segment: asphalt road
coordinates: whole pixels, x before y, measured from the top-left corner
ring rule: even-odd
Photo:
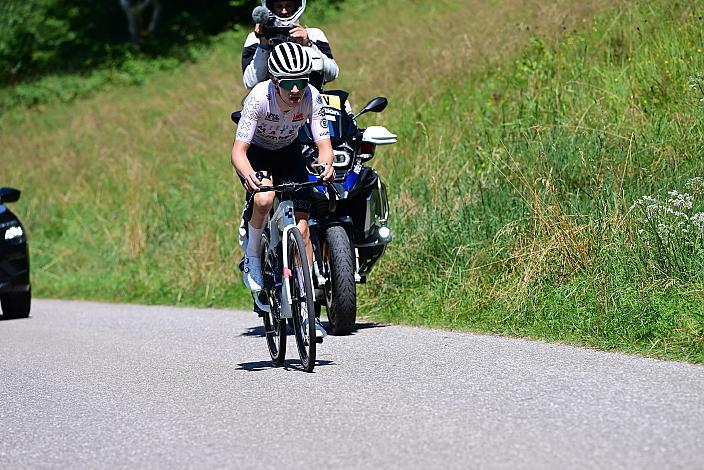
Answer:
[[[298,370],[293,340],[289,344],[286,367],[272,368],[257,316],[246,312],[50,301],[35,301],[31,319],[0,322],[0,468],[369,468],[425,469],[430,468],[704,468],[704,367],[543,343],[425,329],[367,324],[351,337],[328,337],[319,349],[319,360],[313,375]]]

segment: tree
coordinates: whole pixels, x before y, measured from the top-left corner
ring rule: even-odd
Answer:
[[[153,34],[157,27],[161,18],[162,8],[160,0],[120,0],[120,4],[127,18],[130,36],[132,44],[142,44],[143,38],[148,37]],[[145,13],[150,12],[148,24],[145,29]]]

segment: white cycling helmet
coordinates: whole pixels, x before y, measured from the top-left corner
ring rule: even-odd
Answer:
[[[282,17],[275,14],[274,10],[271,6],[276,0],[262,0],[262,6],[268,9],[275,18],[275,22],[274,26],[281,27],[289,27],[293,25],[303,14],[306,6],[306,0],[295,0],[298,5],[298,7],[293,14],[287,17]]]
[[[312,61],[307,51],[298,43],[284,42],[274,47],[268,58],[268,69],[271,75],[277,78],[290,78],[308,76],[312,69]]]

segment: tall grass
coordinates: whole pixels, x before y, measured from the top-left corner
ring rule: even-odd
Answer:
[[[702,21],[694,3],[642,2],[589,22],[578,33],[567,33],[555,44],[533,37],[524,56],[448,89],[420,108],[415,120],[402,127],[401,139],[409,143],[394,160],[392,170],[397,229],[404,244],[394,246],[365,295],[365,308],[384,319],[417,324],[437,324],[510,334],[533,336],[699,361],[704,360],[703,252],[702,231],[696,222],[697,207],[677,218],[668,204],[683,204],[671,190],[686,191],[704,171],[700,156],[704,135],[701,90],[691,80],[704,68]],[[644,214],[642,195],[659,197],[659,208]]]

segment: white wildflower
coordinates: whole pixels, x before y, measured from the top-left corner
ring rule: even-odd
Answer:
[[[690,218],[684,212],[678,211],[675,210],[665,206],[659,206],[658,209],[662,211],[665,214],[669,214],[674,216],[678,218],[683,218],[687,220]]]
[[[686,188],[694,192],[696,192],[701,191],[704,187],[704,178],[702,177],[693,177],[686,182],[685,185]]]
[[[651,196],[645,195],[644,195],[634,201],[631,207],[631,209],[635,208],[637,206],[644,206],[658,203],[657,199]]]
[[[658,235],[661,240],[665,241],[669,239],[671,232],[671,230],[669,226],[665,224],[659,223],[657,229]]]
[[[667,202],[673,207],[678,208],[691,209],[694,201],[693,197],[688,193],[679,193],[675,190],[668,193],[671,197]]]
[[[691,217],[690,221],[693,226],[700,232],[704,232],[704,212],[698,212],[700,213],[696,213]]]

